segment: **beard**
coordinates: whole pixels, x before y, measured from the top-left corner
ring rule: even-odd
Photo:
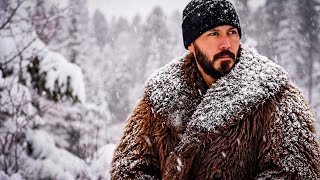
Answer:
[[[195,58],[198,63],[202,68],[204,72],[205,73],[215,79],[216,79],[220,78],[226,75],[231,71],[234,66],[236,61],[236,57],[235,54],[228,50],[224,50],[214,55],[212,59],[209,59],[205,53],[201,51],[199,47],[194,43]],[[219,69],[214,68],[214,64],[218,59],[223,57],[225,56],[228,55],[233,63],[234,61],[233,65],[230,65],[230,61],[222,61],[220,65]]]

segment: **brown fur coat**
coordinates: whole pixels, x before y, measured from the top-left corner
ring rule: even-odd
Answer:
[[[240,52],[240,58],[234,69],[226,76],[221,78],[211,87],[207,90],[191,54],[173,61],[158,71],[147,81],[144,96],[128,119],[124,134],[114,154],[114,158],[112,163],[111,178],[115,180],[122,179],[162,179],[166,180],[183,179],[228,179],[233,180],[264,179],[320,179],[320,153],[319,144],[315,133],[314,116],[301,93],[292,83],[283,69],[266,58],[247,48],[242,48]]]

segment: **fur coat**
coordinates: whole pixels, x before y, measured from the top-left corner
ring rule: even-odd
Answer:
[[[320,151],[314,123],[315,117],[299,89],[291,82],[287,74],[281,67],[247,47],[241,47],[239,61],[230,73],[216,81],[210,88],[206,88],[205,84],[198,70],[193,56],[189,54],[174,60],[153,74],[146,83],[144,95],[128,119],[124,134],[114,153],[111,172],[111,179],[162,179],[166,180],[183,179],[223,179],[238,180],[261,179],[320,179]]]

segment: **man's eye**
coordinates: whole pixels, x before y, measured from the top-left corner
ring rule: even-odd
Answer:
[[[220,34],[217,32],[213,32],[208,35],[212,36],[216,36]]]
[[[239,33],[235,30],[231,30],[233,31],[229,31],[229,35],[235,34]]]

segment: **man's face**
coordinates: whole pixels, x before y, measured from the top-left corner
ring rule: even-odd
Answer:
[[[228,25],[219,26],[212,29],[204,33],[193,42],[189,47],[189,51],[193,52],[197,62],[200,67],[200,71],[202,71],[213,78],[217,79],[227,74],[231,71],[235,64],[236,56],[238,52],[240,44],[240,37],[236,28]]]

